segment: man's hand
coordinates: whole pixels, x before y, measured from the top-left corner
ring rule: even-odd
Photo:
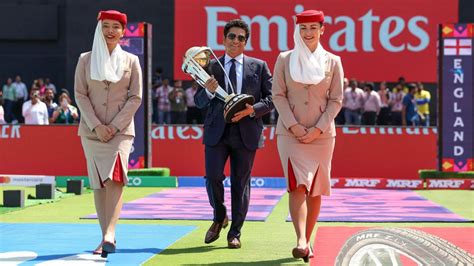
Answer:
[[[290,127],[290,131],[292,132],[294,136],[298,138],[304,136],[307,132],[308,131],[307,128],[299,124],[297,124]]]
[[[210,76],[212,77],[206,81],[204,85],[204,86],[209,92],[214,93],[215,93],[215,91],[218,87],[218,83],[214,76]]]
[[[310,143],[319,137],[322,133],[322,132],[319,128],[311,127],[313,128],[309,128],[307,132],[304,136],[296,138],[301,142],[306,144],[309,143]]]
[[[107,126],[103,125],[99,125],[94,129],[98,137],[101,142],[107,142],[111,139],[112,139],[114,135],[111,133],[113,133],[112,129]]]
[[[239,121],[243,118],[253,113],[254,113],[254,109],[252,105],[246,104],[246,108],[241,111],[238,112],[234,114],[234,117],[232,118],[232,122],[234,122],[234,123]]]

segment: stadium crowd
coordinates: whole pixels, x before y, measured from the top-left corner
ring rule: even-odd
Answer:
[[[366,125],[423,126],[430,126],[430,92],[426,90],[421,82],[413,83],[406,83],[404,78],[400,77],[391,90],[385,82],[380,82],[377,87],[374,83],[344,78],[344,84],[345,89],[342,109],[336,118],[336,125]],[[58,90],[48,77],[35,79],[29,89],[19,75],[14,78],[8,78],[0,91],[0,124],[16,124],[20,123],[40,125],[55,124],[71,124],[78,123],[80,114],[74,105],[67,89]],[[152,105],[153,109],[152,120],[153,124],[202,124],[205,111],[197,108],[194,102],[194,95],[198,89],[197,83],[193,82],[184,90],[182,80],[176,80],[171,84],[170,79],[162,76],[162,70],[159,66],[153,75],[152,82]],[[278,113],[274,110],[264,117],[264,124],[276,124]]]
[[[67,89],[62,89],[58,91],[55,85],[51,82],[49,78],[39,78],[34,80],[29,90],[18,74],[14,79],[8,77],[0,92],[0,124],[10,123],[17,124],[21,123],[35,125],[62,124],[71,124],[79,122],[79,113],[77,108],[72,104],[72,100]]]

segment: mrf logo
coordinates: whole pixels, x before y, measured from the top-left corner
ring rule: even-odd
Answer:
[[[345,188],[346,187],[366,187],[373,188],[377,187],[377,185],[381,183],[381,180],[379,179],[359,179],[361,178],[356,179],[352,179],[346,178]]]
[[[468,180],[439,180],[432,179],[428,180],[428,188],[437,189],[461,189],[466,187],[466,181],[470,181]],[[469,187],[469,183],[467,187],[468,189]]]
[[[422,188],[423,182],[423,180],[400,180],[388,179],[387,182],[387,188]]]

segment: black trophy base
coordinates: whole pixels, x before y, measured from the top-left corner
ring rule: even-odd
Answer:
[[[226,123],[233,123],[232,119],[236,113],[246,108],[246,104],[253,105],[255,101],[254,97],[250,95],[246,94],[238,94],[233,96],[227,101],[226,102],[224,106],[224,118]]]

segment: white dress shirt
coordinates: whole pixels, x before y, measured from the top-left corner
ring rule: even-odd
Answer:
[[[364,110],[366,112],[376,112],[377,114],[380,112],[381,106],[381,101],[380,97],[378,93],[374,91],[370,91],[370,93],[368,92],[365,93],[365,97]]]
[[[236,76],[237,88],[234,88],[234,93],[236,94],[240,94],[242,90],[243,74],[243,54],[241,54],[234,58],[236,61],[235,60],[236,70]],[[225,71],[227,74],[228,77],[232,63],[231,60],[233,58],[226,54],[225,53],[224,64]],[[225,83],[226,88],[223,88],[225,91],[227,87],[227,90],[229,92],[233,91],[230,87],[228,78],[224,76]],[[215,94],[209,92],[206,88],[206,92],[209,98],[212,99],[215,97]]]

